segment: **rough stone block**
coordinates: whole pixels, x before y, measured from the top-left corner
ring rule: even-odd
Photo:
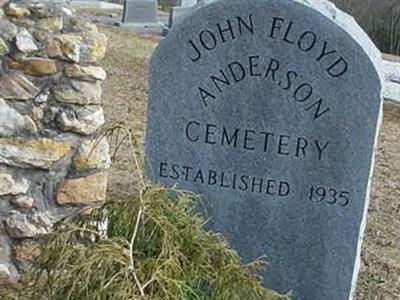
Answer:
[[[57,203],[61,205],[67,205],[65,204],[76,205],[85,205],[97,203],[105,201],[107,188],[108,179],[108,175],[103,172],[93,174],[85,177],[73,179],[66,180],[62,186],[59,190],[57,196]]]

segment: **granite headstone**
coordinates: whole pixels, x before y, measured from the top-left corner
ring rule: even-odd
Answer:
[[[123,16],[122,23],[125,24],[141,24],[145,25],[148,24],[157,23],[157,0],[126,0],[124,6]]]
[[[190,7],[196,5],[198,1],[196,0],[159,0],[159,5],[167,6],[172,7]]]
[[[175,7],[171,7],[169,17],[168,24],[166,24],[163,28],[162,36],[166,36],[173,27],[174,25],[178,23],[182,20],[193,11],[196,7],[194,4],[193,6]]]
[[[270,264],[263,274],[265,286],[283,293],[292,291],[295,300],[346,300],[352,297],[358,273],[360,250],[368,206],[374,154],[382,111],[380,53],[355,21],[325,0],[217,0],[200,5],[177,25],[160,44],[152,57],[146,144],[148,178],[169,186],[174,185],[203,195],[210,223],[208,229],[221,232],[246,261],[265,255]]]
[[[182,20],[190,13],[191,13],[194,8],[192,7],[172,7],[170,10],[169,20],[168,27],[170,29],[176,24]]]
[[[180,4],[180,0],[159,0],[158,3],[159,5],[171,7],[179,6]]]
[[[179,6],[184,7],[191,7],[197,4],[198,1],[196,0],[181,0],[181,5]]]

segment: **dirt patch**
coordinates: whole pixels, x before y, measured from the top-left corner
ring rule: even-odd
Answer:
[[[400,105],[386,103],[384,107],[384,118],[380,136],[367,230],[363,250],[361,272],[358,287],[358,299],[367,300],[400,300],[400,150]],[[106,110],[108,121],[115,122],[123,121],[134,130],[135,137],[142,149],[146,118],[146,105],[148,82],[148,71],[150,54],[158,42],[157,38],[145,37],[122,29],[106,26],[100,26],[101,30],[110,38],[108,54],[103,63],[109,75],[104,88],[104,106]],[[127,151],[121,151],[112,170],[110,191],[116,191],[132,189],[131,182],[137,180],[137,174],[130,172],[131,168],[128,164]],[[127,149],[127,145],[123,145],[123,149]]]
[[[104,25],[98,27],[109,37],[109,46],[107,55],[102,64],[107,71],[108,77],[103,87],[103,98],[107,121],[113,123],[123,122],[128,127],[133,129],[134,136],[138,143],[138,148],[143,150],[143,142],[146,118],[146,106],[148,83],[148,72],[150,59],[150,55],[160,39],[152,37],[144,37],[124,29]],[[129,143],[124,142],[119,150],[113,167],[110,185],[110,190],[114,191],[135,189],[131,183],[136,181],[139,175],[130,173],[132,172],[131,159],[128,154]],[[112,143],[114,150],[116,146],[116,140]],[[122,138],[123,132],[117,139]]]
[[[368,221],[362,256],[362,262],[360,278],[358,287],[359,295],[358,299],[373,300],[391,300],[400,299],[400,182],[400,105],[391,103],[385,103],[384,110],[384,117],[378,145],[378,149]]]

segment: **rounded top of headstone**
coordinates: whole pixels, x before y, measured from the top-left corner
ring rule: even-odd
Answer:
[[[296,2],[322,14],[349,34],[363,49],[365,51],[375,67],[381,79],[382,84],[384,82],[383,65],[381,52],[353,17],[337,8],[335,4],[327,0],[281,0],[282,2],[289,1]],[[235,5],[234,0],[201,0],[187,13],[186,17],[196,13],[200,9],[218,2],[227,2],[231,5]],[[254,0],[243,1],[239,0],[239,5],[245,2],[249,2],[252,6],[256,3],[250,3]],[[257,0],[262,2],[269,1],[267,0]]]

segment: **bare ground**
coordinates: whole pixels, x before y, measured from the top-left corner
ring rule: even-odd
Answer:
[[[385,103],[384,110],[384,118],[379,142],[368,223],[363,249],[361,270],[357,292],[357,299],[368,300],[400,300],[400,151],[400,105]],[[108,122],[119,122],[124,121],[129,127],[133,128],[141,149],[145,129],[148,70],[150,54],[159,41],[154,37],[146,37],[118,28],[107,26],[100,26],[101,30],[109,37],[109,50],[103,64],[107,71],[109,76],[104,89],[104,104]],[[123,147],[113,166],[110,187],[110,192],[125,191],[135,188],[130,184],[137,179],[138,173],[132,173],[126,153],[127,149]]]

